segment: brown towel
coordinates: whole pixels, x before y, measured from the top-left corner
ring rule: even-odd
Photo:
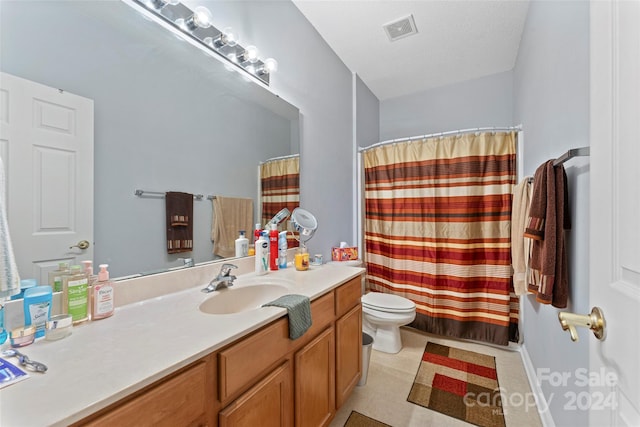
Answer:
[[[216,196],[212,201],[213,205],[213,217],[211,238],[213,242],[213,254],[224,258],[235,256],[235,240],[238,238],[240,230],[244,230],[248,239],[254,227],[253,216],[253,199]]]
[[[564,231],[571,228],[568,207],[568,194],[566,174],[563,165],[553,166],[553,160],[549,160],[536,169],[529,219],[523,236],[533,239],[528,284],[529,292],[535,293],[537,301],[559,308],[565,308],[567,304],[568,292],[568,277]]]
[[[165,196],[166,210],[166,227],[167,249],[168,253],[176,253],[193,251],[193,195],[188,193],[176,192],[167,192]]]

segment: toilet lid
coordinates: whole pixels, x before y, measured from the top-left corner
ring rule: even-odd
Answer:
[[[390,312],[406,312],[415,310],[415,303],[408,299],[397,295],[375,292],[371,292],[361,297],[362,304],[375,310],[378,310]]]

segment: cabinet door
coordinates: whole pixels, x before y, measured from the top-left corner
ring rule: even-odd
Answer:
[[[277,368],[261,381],[242,395],[219,413],[219,427],[289,427],[293,426],[293,400],[291,363],[287,361]]]
[[[330,327],[296,353],[295,360],[295,414],[297,427],[308,426],[313,427],[328,426],[335,412],[335,351],[334,328]]]
[[[362,322],[361,305],[357,305],[341,318],[336,321],[336,408],[340,408],[347,399],[360,378],[362,369]]]

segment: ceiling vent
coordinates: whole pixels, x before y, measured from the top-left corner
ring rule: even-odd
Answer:
[[[409,36],[418,33],[413,16],[414,15],[409,15],[393,22],[382,25],[390,41],[395,41]]]

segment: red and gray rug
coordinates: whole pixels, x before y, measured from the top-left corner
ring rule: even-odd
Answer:
[[[461,420],[483,427],[505,427],[505,423],[494,357],[487,355],[428,342],[411,390],[407,400],[413,403]]]

